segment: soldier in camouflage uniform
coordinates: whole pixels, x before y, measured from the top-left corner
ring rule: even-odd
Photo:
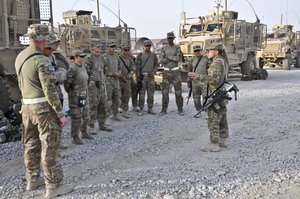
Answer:
[[[222,104],[216,112],[213,108],[207,108],[208,118],[208,126],[210,133],[210,143],[201,150],[205,151],[214,151],[212,152],[220,151],[220,147],[226,147],[226,139],[228,136],[227,110],[226,106],[227,100],[223,99]],[[192,77],[198,79],[204,83],[208,84],[211,92],[215,91],[222,83],[227,80],[228,68],[228,64],[222,55],[225,53],[221,44],[213,44],[207,48],[208,52],[207,53],[208,58],[213,60],[209,67],[207,71],[207,75],[200,75],[196,74]]]
[[[161,115],[165,115],[167,112],[168,105],[169,101],[169,94],[170,84],[173,84],[175,90],[175,94],[176,102],[180,117],[181,116],[183,116],[183,104],[182,89],[181,76],[178,64],[182,59],[182,53],[180,47],[174,44],[173,42],[175,38],[175,36],[173,32],[169,32],[168,34],[167,32],[167,38],[168,44],[163,47],[161,51],[162,56],[162,60],[161,61],[164,66],[162,88],[162,106]]]
[[[42,51],[42,54],[48,57],[49,57],[50,61],[52,65],[55,69],[56,82],[57,88],[57,92],[59,93],[59,97],[61,102],[62,108],[63,106],[63,93],[61,87],[60,87],[66,79],[66,76],[67,70],[58,66],[57,63],[55,55],[54,56],[53,52],[56,48],[52,46],[56,45],[57,41],[57,37],[54,34],[50,33],[49,36],[48,44],[46,46]],[[60,148],[63,149],[69,148],[66,145],[61,142]]]
[[[89,126],[91,130],[90,132],[94,134],[96,133],[94,129],[97,119],[99,123],[99,129],[106,131],[112,131],[112,129],[107,126],[106,123],[107,114],[106,110],[107,96],[105,80],[105,74],[107,73],[107,69],[104,64],[103,57],[100,53],[101,51],[101,44],[99,40],[93,39],[91,42],[91,48],[92,52],[85,60],[84,65],[86,69],[89,76],[89,82],[88,91],[89,97],[90,113],[90,117]]]
[[[195,72],[196,73],[202,75],[207,75],[207,70],[209,66],[209,61],[207,57],[201,54],[202,48],[198,45],[197,45],[193,47],[194,53],[194,57],[190,60],[189,67],[191,72],[188,73],[188,76],[193,76]],[[202,107],[201,102],[201,94],[203,98],[206,97],[207,93],[207,85],[197,79],[195,79],[190,81],[192,81],[192,91],[194,103],[197,112],[199,112],[200,111]],[[197,115],[200,117],[200,114]]]
[[[131,82],[134,81],[135,75],[135,71],[136,67],[134,61],[130,55],[130,47],[128,46],[129,45],[125,43],[121,45],[121,53],[119,57],[121,61],[122,68],[121,69],[121,74],[126,78],[127,82],[123,82],[120,80],[121,101],[121,105],[122,111],[123,109],[122,116],[125,118],[129,118],[128,113],[128,107],[129,100],[131,96]]]
[[[154,97],[155,87],[155,83],[154,76],[158,68],[158,59],[155,53],[151,52],[151,46],[152,44],[150,40],[145,40],[144,43],[144,52],[139,53],[136,60],[137,70],[137,75],[141,88],[139,92],[139,106],[140,110],[138,114],[139,116],[143,115],[144,106],[145,102],[145,92],[147,92],[147,99],[148,113],[153,114],[155,114],[153,110]]]
[[[117,121],[122,121],[122,119],[119,115],[118,112],[120,97],[120,86],[119,81],[118,81],[121,75],[122,66],[121,65],[121,61],[118,56],[118,55],[115,54],[115,49],[116,45],[113,43],[109,43],[108,45],[108,49],[107,53],[104,54],[104,64],[107,66],[108,70],[106,76],[107,97],[108,102],[107,103],[107,111],[109,114],[113,113],[113,119]]]
[[[81,131],[81,138],[86,139],[93,139],[93,137],[88,133],[87,128],[88,123],[90,118],[89,113],[88,85],[88,74],[85,67],[83,65],[85,55],[82,50],[75,50],[72,52],[74,61],[71,65],[68,71],[67,75],[67,79],[64,85],[65,89],[68,93],[69,105],[70,109],[71,121],[71,135],[73,139],[73,143],[78,145],[82,145],[83,141],[79,138],[79,134]]]
[[[16,59],[15,65],[22,97],[22,108],[21,108],[23,127],[22,138],[22,142],[25,146],[25,151],[24,155],[26,172],[27,185],[26,190],[34,190],[45,183],[46,187],[45,197],[50,198],[65,194],[72,191],[73,187],[69,185],[61,185],[63,177],[63,172],[58,156],[59,155],[60,137],[62,131],[62,127],[67,124],[67,119],[64,115],[57,91],[56,83],[55,70],[48,58],[41,54],[41,50],[46,46],[49,33],[48,26],[39,24],[32,24],[28,29],[28,35],[31,39],[29,47],[19,53]],[[40,172],[41,164],[44,170],[45,180],[40,177]]]

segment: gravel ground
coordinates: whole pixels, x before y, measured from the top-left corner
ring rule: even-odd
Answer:
[[[201,152],[200,148],[208,142],[208,131],[204,113],[201,118],[193,118],[194,110],[192,98],[188,105],[184,107],[185,116],[179,116],[176,107],[173,93],[170,94],[170,103],[167,115],[163,116],[146,114],[140,117],[131,111],[131,118],[120,122],[112,122],[113,132],[109,133],[100,130],[93,141],[86,141],[85,145],[77,146],[72,144],[69,136],[70,124],[64,129],[63,140],[70,148],[62,151],[62,163],[65,175],[64,183],[74,185],[75,189],[72,193],[59,198],[107,198],[111,199],[124,198],[166,199],[207,198],[242,199],[266,198],[271,199],[300,199],[300,133],[300,108],[299,104],[300,88],[300,70],[285,71],[281,70],[270,70],[268,80],[244,82],[232,80],[239,88],[238,101],[231,101],[228,106],[228,119],[230,130],[229,148],[216,153]],[[32,192],[25,192],[25,172],[23,160],[23,147],[19,142],[0,144],[0,198],[41,198],[44,191],[44,187]],[[157,91],[155,98],[155,110],[158,114],[161,108],[161,92]],[[187,96],[188,90],[185,84],[183,96]]]

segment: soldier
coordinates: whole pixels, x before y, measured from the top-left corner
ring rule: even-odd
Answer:
[[[181,116],[183,116],[183,102],[182,91],[181,76],[178,64],[182,59],[182,53],[180,47],[174,44],[174,42],[175,36],[173,32],[169,32],[168,34],[167,32],[167,38],[168,44],[167,44],[163,47],[161,52],[162,54],[162,61],[161,61],[164,66],[162,88],[162,109],[160,115],[164,115],[167,114],[167,110],[169,101],[169,94],[170,84],[173,84],[175,91],[176,102],[180,117]]]
[[[85,144],[79,137],[80,130],[82,134],[81,138],[86,139],[94,139],[87,131],[87,127],[89,120],[89,110],[88,87],[88,75],[85,67],[83,66],[84,58],[87,55],[81,50],[75,50],[71,53],[73,54],[74,63],[72,63],[68,71],[67,75],[67,79],[64,84],[65,88],[68,93],[69,105],[70,109],[71,121],[71,135],[73,139],[73,143],[79,145]]]
[[[105,81],[105,74],[107,73],[107,69],[104,64],[103,57],[100,53],[101,51],[101,44],[99,40],[95,39],[91,41],[91,49],[92,53],[85,59],[84,65],[86,69],[89,76],[89,84],[88,89],[90,109],[90,117],[89,126],[92,134],[96,134],[95,129],[94,130],[96,119],[99,123],[99,129],[106,131],[112,131],[112,129],[107,126],[106,123],[107,114],[106,110],[107,96]]]
[[[118,112],[120,96],[120,85],[118,80],[121,78],[121,61],[117,55],[115,53],[115,49],[116,45],[113,43],[109,43],[108,46],[107,53],[104,54],[104,63],[107,67],[108,69],[106,76],[107,98],[108,98],[107,107],[107,111],[109,114],[113,113],[113,119],[117,121],[122,121],[122,119],[119,115]]]
[[[213,44],[206,49],[208,50],[207,55],[208,59],[212,59],[212,63],[207,71],[207,75],[200,75],[195,73],[192,77],[193,79],[197,78],[204,83],[208,84],[211,92],[215,91],[223,82],[227,80],[228,68],[228,63],[225,57],[226,57],[225,52],[221,44]],[[208,108],[207,112],[208,114],[208,126],[210,133],[210,143],[205,147],[201,149],[204,151],[211,151],[215,152],[220,151],[220,147],[226,147],[226,139],[228,136],[227,110],[226,106],[227,102],[225,99],[221,102],[222,106],[216,111],[212,108]]]
[[[57,41],[57,37],[53,34],[51,33],[49,36],[48,44],[46,46],[42,51],[42,54],[48,57],[49,57],[51,63],[55,70],[56,82],[57,92],[59,93],[59,97],[61,102],[62,108],[63,106],[63,93],[61,87],[63,83],[66,79],[66,73],[67,73],[66,69],[59,67],[57,64],[55,55],[53,53],[54,49],[56,49],[56,47],[54,46]],[[69,148],[66,145],[61,142],[60,148],[63,149]]]
[[[23,127],[22,138],[22,142],[25,146],[25,151],[24,155],[26,172],[27,185],[26,190],[30,191],[36,189],[45,183],[46,187],[45,197],[50,198],[69,193],[74,189],[71,185],[61,185],[63,178],[63,171],[58,157],[59,153],[60,139],[56,139],[61,135],[62,129],[67,123],[67,119],[64,114],[57,91],[56,84],[56,78],[54,74],[55,69],[51,64],[48,58],[42,55],[41,51],[47,44],[49,35],[48,26],[39,24],[32,24],[28,29],[28,35],[30,39],[30,45],[17,56],[15,65],[22,97],[22,108],[21,108]],[[44,181],[40,176],[41,163],[44,170]]]
[[[129,100],[131,96],[131,82],[134,81],[135,75],[135,69],[136,67],[134,62],[131,56],[130,55],[130,48],[127,43],[126,45],[125,43],[121,45],[121,53],[119,57],[121,61],[122,68],[121,69],[121,74],[126,78],[127,82],[123,82],[120,80],[121,101],[121,105],[122,111],[123,109],[122,116],[125,118],[129,118],[128,113],[128,106]]]
[[[153,114],[155,114],[153,110],[154,97],[155,87],[155,83],[154,76],[158,68],[158,59],[155,53],[151,52],[151,44],[152,44],[150,40],[145,40],[144,43],[144,52],[139,53],[137,57],[136,63],[137,67],[138,85],[139,91],[139,107],[140,109],[138,115],[141,116],[143,115],[145,99],[145,92],[147,92],[147,99],[148,113]]]
[[[200,75],[207,75],[207,70],[209,66],[209,61],[207,57],[202,55],[201,54],[202,48],[198,45],[193,46],[194,56],[191,60],[189,64],[190,64],[190,71],[188,74],[189,77],[195,75],[194,73],[196,73]],[[194,105],[196,109],[197,113],[198,112],[200,111],[202,107],[201,102],[201,94],[203,98],[206,97],[207,93],[207,85],[197,79],[191,80],[192,82],[192,88],[191,86],[194,101]],[[200,117],[200,114],[197,115]]]

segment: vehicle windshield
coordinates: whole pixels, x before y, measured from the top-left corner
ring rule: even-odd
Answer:
[[[202,31],[203,29],[203,25],[202,24],[198,24],[196,25],[192,25],[189,32],[191,33],[196,32]]]
[[[220,23],[217,23],[213,24],[209,24],[207,28],[207,31],[211,32],[215,30],[217,28],[222,28],[222,24]]]

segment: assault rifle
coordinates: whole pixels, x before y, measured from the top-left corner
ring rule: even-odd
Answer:
[[[189,92],[187,97],[187,101],[186,105],[188,105],[189,99],[191,98],[192,92],[192,80],[189,80],[187,83],[189,88]]]
[[[223,98],[224,99],[230,100],[233,99],[226,94],[233,91],[235,96],[235,100],[237,100],[237,93],[239,90],[235,84],[233,83],[224,82],[224,83],[219,86],[216,90],[209,95],[210,96],[205,97],[205,100],[201,109],[198,113],[193,116],[196,117],[203,111],[207,111],[206,110],[211,107],[215,112],[218,112],[218,109],[224,105],[222,102]],[[223,85],[227,84],[226,85],[226,86]]]

